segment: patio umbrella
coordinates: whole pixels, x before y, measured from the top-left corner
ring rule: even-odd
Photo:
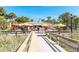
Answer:
[[[34,26],[32,24],[26,23],[21,23],[23,24],[19,24],[19,26]]]
[[[47,27],[49,25],[45,24],[40,24],[43,26]]]
[[[19,26],[19,24],[11,24],[11,26]]]
[[[52,27],[53,25],[48,23],[44,23],[40,25],[43,25],[41,26],[48,27]]]
[[[67,25],[61,24],[55,24],[52,26],[57,27],[65,27]]]

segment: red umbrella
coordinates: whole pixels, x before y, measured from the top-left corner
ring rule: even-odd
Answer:
[[[11,26],[19,26],[19,24],[11,24]]]

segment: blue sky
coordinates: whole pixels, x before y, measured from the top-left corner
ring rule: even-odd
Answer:
[[[79,16],[79,6],[4,6],[5,10],[8,12],[15,12],[17,16],[26,16],[34,19],[37,20],[40,18],[45,18],[45,20],[47,16],[51,16],[52,18],[56,18],[56,20],[58,16],[65,12],[69,12],[75,15]]]

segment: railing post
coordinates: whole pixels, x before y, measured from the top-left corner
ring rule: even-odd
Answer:
[[[57,43],[59,46],[59,37],[57,37]]]
[[[53,39],[51,37],[51,33],[49,31],[49,39]]]
[[[77,42],[77,52],[79,52],[79,42]]]

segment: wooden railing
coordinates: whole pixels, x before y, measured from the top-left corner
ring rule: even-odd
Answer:
[[[31,41],[32,31],[25,40],[22,45],[18,48],[17,52],[28,52],[28,51]]]
[[[70,33],[72,31],[68,30],[60,30],[60,33]],[[59,31],[57,30],[52,30],[51,32],[55,33],[59,33]]]
[[[26,32],[15,30],[17,31],[6,31],[2,30],[4,31],[0,31],[0,35],[4,35],[2,34],[6,35],[11,34],[15,34],[15,36],[20,35],[18,34],[23,34],[27,35],[32,31],[24,31]]]
[[[0,32],[5,33],[12,33],[12,34],[17,32],[17,34],[20,33],[24,33],[23,31],[18,30],[14,31],[10,31],[5,30],[1,31]],[[25,34],[27,32],[28,32],[28,33],[32,31],[26,31],[25,30]]]
[[[73,52],[79,51],[79,41],[75,39],[73,39],[63,36],[59,34],[54,33],[50,31],[48,32],[46,32],[46,34],[49,38],[55,42],[68,51]]]

